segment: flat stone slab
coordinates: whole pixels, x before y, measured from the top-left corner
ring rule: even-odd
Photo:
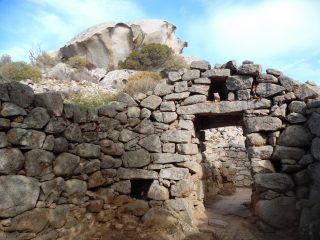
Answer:
[[[121,179],[158,179],[158,173],[154,171],[141,169],[133,169],[123,168],[119,168],[117,171],[117,177]]]
[[[224,114],[241,112],[242,111],[252,109],[258,109],[269,108],[271,107],[271,103],[269,100],[265,99],[260,99],[262,100],[242,101],[233,101],[213,102],[199,103],[191,105],[186,106],[182,106],[177,109],[177,113],[181,115],[194,114],[209,114],[207,113],[216,114]]]

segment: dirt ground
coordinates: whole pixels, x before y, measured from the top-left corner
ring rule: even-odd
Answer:
[[[289,231],[278,233],[263,233],[258,230],[255,217],[254,217],[250,208],[251,196],[252,190],[249,188],[237,188],[235,194],[228,196],[217,195],[213,196],[208,196],[205,202],[206,212],[206,217],[199,220],[199,229],[202,231],[213,232],[220,240],[279,240],[294,240],[295,238],[294,234]]]

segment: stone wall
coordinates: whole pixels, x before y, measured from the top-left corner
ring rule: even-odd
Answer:
[[[318,126],[320,105],[319,94],[319,88],[311,84],[300,84],[276,70],[268,69],[266,74],[262,74],[260,65],[245,62],[239,67],[232,61],[211,70],[208,62],[192,62],[191,71],[169,73],[167,84],[159,84],[154,91],[147,94],[137,94],[132,98],[125,94],[120,94],[115,101],[94,109],[87,109],[64,103],[58,93],[34,94],[30,87],[14,82],[0,85],[0,236],[5,239],[68,239],[72,233],[88,231],[88,224],[106,223],[110,227],[134,230],[143,224],[160,226],[177,218],[192,226],[195,212],[203,211],[203,199],[205,195],[206,169],[207,163],[199,151],[199,143],[194,124],[197,116],[229,116],[240,115],[243,119],[247,150],[254,176],[254,186],[253,202],[259,225],[265,232],[300,226],[302,237],[318,233],[319,225],[319,159],[320,131]]]
[[[236,187],[251,187],[252,183],[251,164],[247,156],[245,144],[245,138],[243,135],[243,131],[241,127],[234,127],[223,127],[204,130],[205,137],[203,157],[209,166],[205,168],[209,171],[210,177],[207,177],[207,191],[211,193],[228,194],[232,194],[235,190]]]

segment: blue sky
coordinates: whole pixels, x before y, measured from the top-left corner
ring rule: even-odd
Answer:
[[[185,54],[197,56],[210,61],[212,65],[234,59],[241,63],[242,60],[249,59],[261,64],[266,68],[271,67],[281,69],[288,75],[302,82],[312,80],[320,84],[320,0],[314,0],[159,0],[0,0],[0,54],[7,53],[11,55],[14,60],[28,60],[28,50],[40,43],[42,49],[48,51],[57,49],[81,31],[95,24],[106,21],[123,21],[135,19],[155,18],[168,20],[177,26],[177,35],[183,40],[188,42],[189,46],[184,50]]]

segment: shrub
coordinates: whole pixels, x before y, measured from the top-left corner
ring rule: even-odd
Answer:
[[[55,58],[49,55],[48,53],[44,52],[43,53],[36,57],[34,61],[34,65],[41,67],[44,66],[51,66],[49,67],[55,66],[58,62]]]
[[[0,67],[5,64],[10,63],[12,62],[11,57],[11,56],[7,54],[3,54],[0,59]]]
[[[134,50],[132,52],[124,61],[120,61],[119,64],[119,68],[125,69],[146,70],[157,70],[161,68],[165,63],[173,54],[173,50],[169,47],[167,45],[152,43],[150,44],[144,44],[140,49]]]
[[[88,68],[88,69],[92,67],[92,64],[88,61],[86,57],[78,55],[77,55],[70,57],[67,61],[67,65],[68,63],[71,67],[78,68],[84,68],[82,67]]]
[[[177,71],[184,68],[189,69],[189,67],[187,63],[182,56],[176,55],[174,54],[165,62],[163,66],[164,70],[169,71]]]
[[[108,92],[101,91],[94,93],[90,93],[76,92],[69,95],[65,98],[65,102],[68,103],[73,103],[83,107],[96,107],[104,104],[114,100],[115,94]]]
[[[154,90],[155,86],[160,82],[161,78],[159,74],[160,73],[147,71],[141,71],[143,72],[138,72],[133,74],[129,76],[128,83],[127,83],[122,91],[132,96],[136,93],[140,92],[143,93]]]
[[[19,81],[21,80],[30,79],[34,81],[37,81],[41,79],[41,73],[40,69],[24,62],[10,62],[12,63],[7,63],[0,67],[0,73],[4,79],[11,80],[15,80]]]

